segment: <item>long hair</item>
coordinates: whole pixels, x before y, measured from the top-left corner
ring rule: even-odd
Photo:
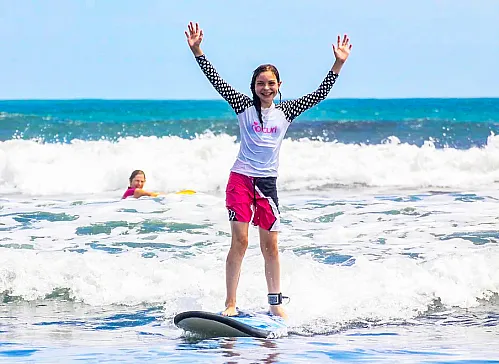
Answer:
[[[263,122],[261,110],[261,100],[257,95],[255,91],[256,79],[258,75],[264,72],[269,71],[274,74],[276,78],[278,83],[280,83],[280,78],[279,73],[277,69],[274,65],[268,64],[260,65],[260,66],[254,70],[250,86],[253,97],[253,101],[260,122],[263,128]],[[279,102],[283,101],[282,100],[282,96],[280,90],[278,90],[279,96]]]
[[[144,181],[146,178],[145,173],[141,170],[134,170],[130,176],[129,179],[130,186],[131,184],[131,183],[136,176],[140,174],[144,175]]]

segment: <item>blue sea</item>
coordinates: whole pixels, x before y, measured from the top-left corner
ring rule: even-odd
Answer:
[[[283,293],[292,298],[286,308],[289,315],[289,336],[275,339],[232,338],[202,339],[188,335],[173,325],[173,315],[186,310],[221,311],[225,296],[225,259],[230,243],[230,229],[224,202],[225,184],[239,147],[238,122],[228,105],[222,101],[88,100],[48,100],[0,101],[0,362],[13,363],[131,362],[254,363],[364,362],[403,363],[499,363],[499,99],[328,99],[294,120],[282,145],[278,183],[283,231],[280,235]],[[238,293],[238,306],[247,310],[266,310],[266,287],[257,231],[251,226],[249,247],[244,261]],[[120,200],[132,170],[143,169],[147,178],[146,189],[165,193],[161,197]],[[196,190],[194,195],[174,194],[183,189]]]

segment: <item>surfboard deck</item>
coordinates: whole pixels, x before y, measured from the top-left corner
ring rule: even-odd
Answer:
[[[284,320],[280,317],[264,313],[254,313],[239,311],[238,316],[223,316],[219,313],[214,313],[202,311],[188,311],[177,314],[174,318],[174,324],[178,327],[188,332],[198,336],[214,338],[219,337],[241,337],[274,338],[287,336],[287,326]]]

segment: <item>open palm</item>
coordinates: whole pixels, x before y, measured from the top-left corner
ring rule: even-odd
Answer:
[[[199,27],[198,22],[194,25],[191,21],[188,25],[188,31],[189,32],[185,31],[185,36],[186,34],[188,44],[191,49],[200,47],[203,37],[203,32]]]
[[[336,48],[334,44],[333,45],[333,50],[336,60],[343,62],[345,62],[349,55],[353,45],[349,44],[349,40],[350,41],[347,35],[345,34],[342,40],[340,35],[338,35],[337,39],[337,43]]]

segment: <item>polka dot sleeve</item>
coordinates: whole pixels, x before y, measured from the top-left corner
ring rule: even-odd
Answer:
[[[277,105],[284,113],[288,121],[291,122],[302,113],[317,104],[321,101],[325,99],[333,86],[338,76],[339,75],[330,71],[326,77],[320,85],[317,90],[296,100],[292,100],[283,102]]]
[[[195,57],[201,69],[210,82],[216,90],[229,104],[232,107],[236,114],[240,114],[242,112],[246,109],[253,105],[252,99],[245,95],[237,91],[225,81],[220,77],[218,73],[210,62],[206,59],[205,55],[201,55],[203,56]]]

